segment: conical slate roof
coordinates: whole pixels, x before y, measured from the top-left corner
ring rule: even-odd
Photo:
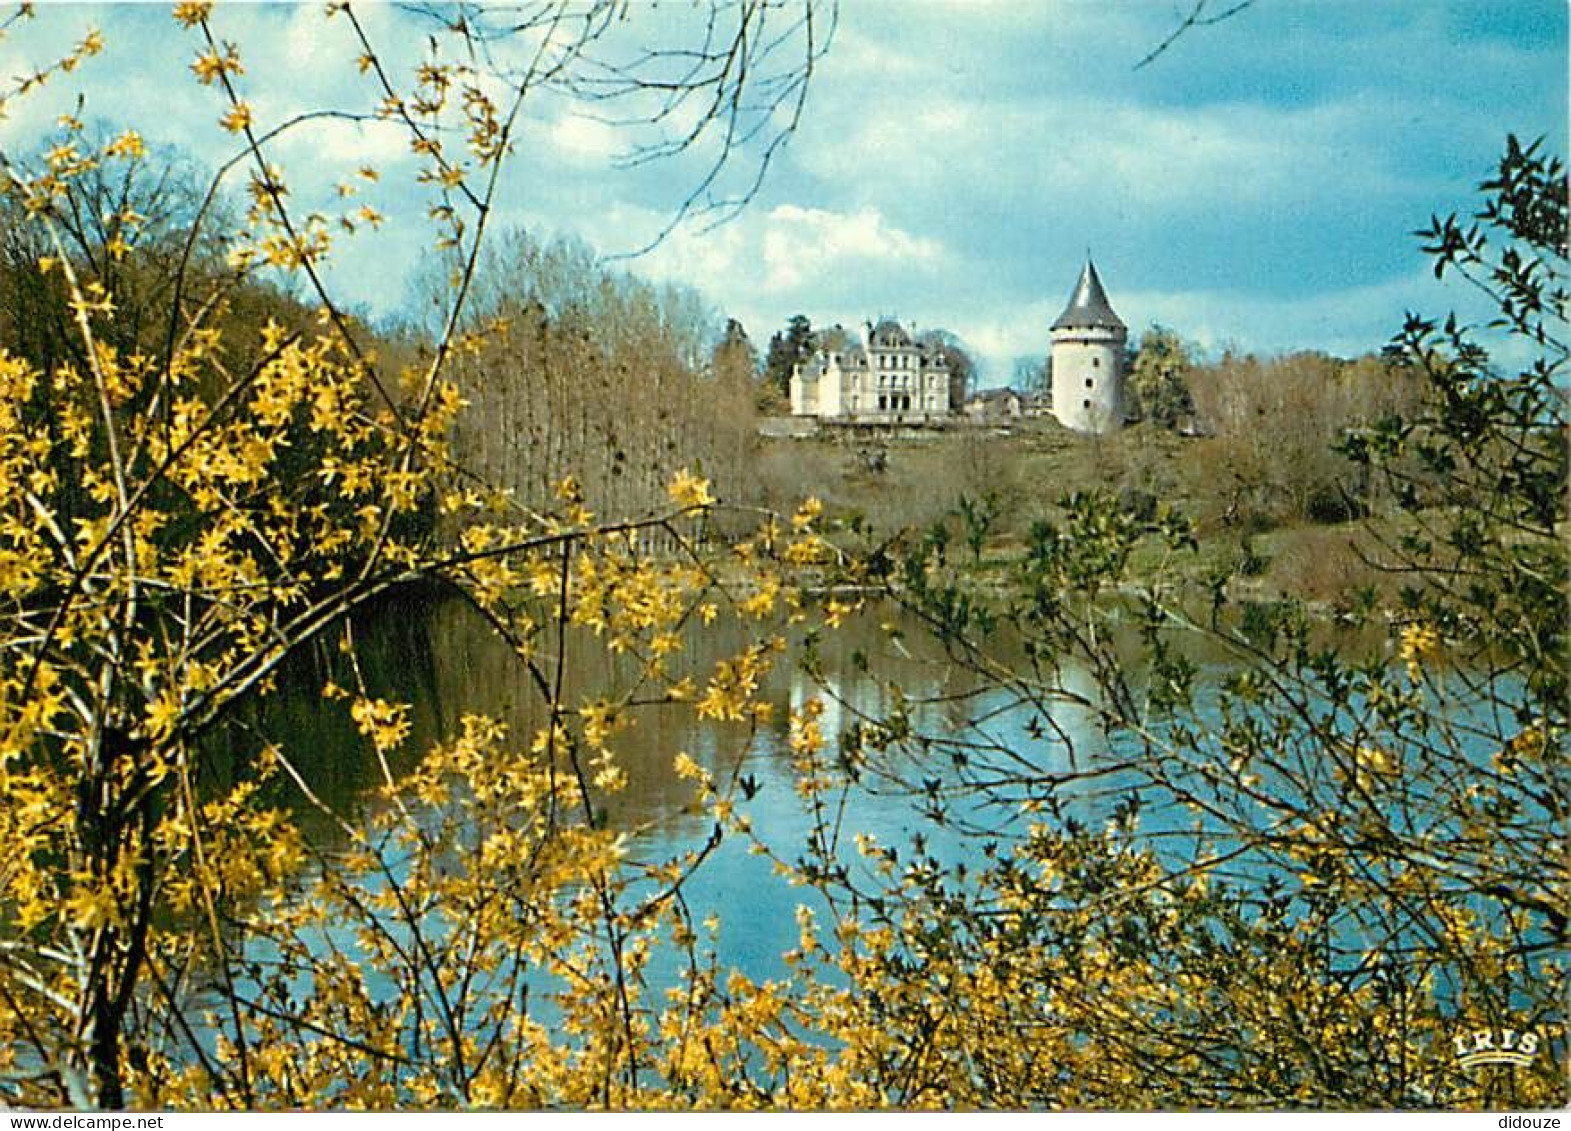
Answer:
[[[1088,260],[1086,265],[1065,310],[1053,324],[1052,329],[1076,327],[1096,327],[1126,329],[1125,325],[1113,311],[1093,264]]]

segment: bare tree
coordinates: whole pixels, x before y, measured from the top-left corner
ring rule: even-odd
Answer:
[[[1192,0],[1192,5],[1167,36],[1136,63],[1134,69],[1139,70],[1150,64],[1170,49],[1183,36],[1194,29],[1215,26],[1235,16],[1254,5],[1257,0],[1232,0],[1220,5],[1214,4],[1213,0]]]
[[[702,151],[698,173],[684,188],[665,226],[638,254],[652,247],[691,216],[717,224],[733,217],[755,196],[773,162],[801,121],[814,68],[829,50],[836,22],[836,7],[809,0],[702,0],[685,11],[627,5],[619,0],[540,0],[520,5],[415,5],[411,10],[463,41],[477,68],[523,93],[547,90],[578,102],[578,112],[626,132],[630,142],[618,162],[626,168]]]

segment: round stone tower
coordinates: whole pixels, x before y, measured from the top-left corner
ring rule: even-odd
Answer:
[[[1113,311],[1093,264],[1088,260],[1064,313],[1052,324],[1051,367],[1053,413],[1066,428],[1086,433],[1107,433],[1121,429],[1124,420],[1123,397],[1126,327]]]

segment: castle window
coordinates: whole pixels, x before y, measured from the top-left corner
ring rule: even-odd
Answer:
[[[1091,403],[1089,399],[1083,401],[1083,409],[1088,410],[1091,408]]]
[[[1094,379],[1090,378],[1086,378],[1085,385],[1088,390],[1094,388]]]
[[[1099,368],[1100,362],[1100,357],[1092,357],[1092,364],[1093,368]]]

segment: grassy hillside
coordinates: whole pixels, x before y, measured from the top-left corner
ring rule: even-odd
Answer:
[[[1115,492],[1133,509],[1167,504],[1197,521],[1201,546],[1190,560],[1173,563],[1200,583],[1224,567],[1240,568],[1262,597],[1289,595],[1331,602],[1357,585],[1380,583],[1384,578],[1368,562],[1380,558],[1378,539],[1386,524],[1363,521],[1315,522],[1285,506],[1269,506],[1271,480],[1281,477],[1268,461],[1244,459],[1235,442],[1215,437],[1186,437],[1140,424],[1105,438],[1078,435],[1049,420],[1031,420],[1011,429],[961,428],[903,440],[864,434],[839,434],[808,439],[758,438],[752,492],[742,501],[787,511],[806,495],[819,497],[833,523],[883,539],[903,530],[922,532],[944,523],[955,560],[970,559],[961,507],[987,498],[997,514],[988,525],[983,562],[1005,560],[1018,550],[1033,521],[1056,518],[1060,499],[1071,492],[1101,489]]]

